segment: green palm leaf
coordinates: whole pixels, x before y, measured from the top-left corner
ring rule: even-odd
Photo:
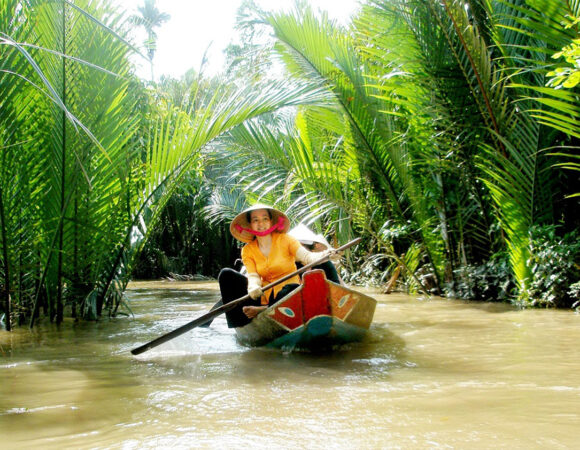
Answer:
[[[347,125],[351,127],[351,135],[356,148],[358,170],[370,180],[379,197],[384,196],[388,201],[382,208],[404,221],[410,219],[417,221],[420,236],[438,274],[441,279],[444,265],[441,257],[440,240],[431,231],[432,225],[421,201],[420,190],[410,170],[412,163],[407,148],[399,143],[397,123],[393,119],[393,105],[371,81],[380,77],[372,71],[358,55],[351,39],[342,31],[323,18],[319,21],[308,8],[299,13],[284,15],[271,15],[266,18],[273,28],[280,43],[277,47],[287,67],[296,76],[323,81],[334,94]],[[387,69],[379,74],[385,76],[392,71]]]

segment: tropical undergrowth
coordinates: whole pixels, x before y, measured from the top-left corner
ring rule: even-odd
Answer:
[[[533,227],[530,231],[529,239],[530,245],[530,257],[528,261],[532,274],[528,291],[524,294],[528,296],[527,301],[538,306],[549,307],[574,308],[580,305],[579,285],[580,281],[580,233],[577,229],[567,233],[562,233],[561,227],[554,225]]]

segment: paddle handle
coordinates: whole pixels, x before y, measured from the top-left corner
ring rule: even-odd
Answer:
[[[225,304],[172,331],[130,351],[134,355],[138,355],[148,350],[164,343],[194,328],[199,326],[232,309],[241,303],[250,299],[249,294]],[[338,248],[316,261],[306,265],[299,269],[267,285],[262,287],[263,292],[267,290],[328,260],[332,253],[342,251],[361,242],[362,238],[357,238]]]

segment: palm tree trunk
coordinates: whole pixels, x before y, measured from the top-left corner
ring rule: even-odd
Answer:
[[[5,287],[4,285],[3,298],[6,321],[6,330],[11,331],[11,313],[10,290],[11,289],[10,282],[10,269],[7,245],[8,247],[6,228],[3,200],[2,199],[2,190],[0,187],[0,212],[1,232],[3,253],[2,255],[4,263]]]
[[[59,226],[59,233],[57,273],[56,323],[59,324],[63,321],[63,314],[64,310],[62,278],[63,280],[63,269],[64,221],[61,220]],[[66,125],[67,119],[65,111],[62,109],[61,118],[61,122],[62,141],[61,148],[62,152],[61,167],[61,193],[60,191],[61,214],[63,218],[66,212],[65,199],[66,175]],[[66,4],[63,0],[62,9],[62,53],[66,55]],[[66,58],[62,58],[62,102],[66,106]]]

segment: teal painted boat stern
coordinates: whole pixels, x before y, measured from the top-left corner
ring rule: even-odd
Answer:
[[[367,330],[363,328],[350,324],[344,322],[330,316],[325,315],[312,318],[308,323],[276,339],[268,344],[267,347],[276,348],[317,348],[326,343],[329,345],[358,341],[362,339]]]

